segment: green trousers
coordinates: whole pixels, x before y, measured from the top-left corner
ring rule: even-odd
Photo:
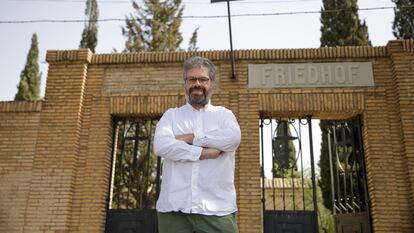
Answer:
[[[162,213],[158,212],[158,227],[159,233],[238,233],[238,230],[235,219],[235,214],[232,214],[224,216],[214,216],[195,214],[187,214],[180,212],[174,212]]]

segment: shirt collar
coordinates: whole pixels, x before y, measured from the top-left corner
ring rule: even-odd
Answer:
[[[201,112],[209,110],[213,105],[211,105],[211,100],[209,100],[209,101],[204,107],[199,110]],[[187,102],[186,105],[187,107],[188,105],[188,108],[194,111],[199,111],[192,106],[192,105]]]

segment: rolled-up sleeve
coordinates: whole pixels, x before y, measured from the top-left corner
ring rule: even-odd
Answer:
[[[154,151],[156,155],[170,160],[177,161],[198,161],[201,154],[202,147],[187,144],[186,142],[176,139],[172,128],[174,109],[170,109],[164,113],[164,114],[157,124],[155,133],[154,138]]]
[[[217,129],[199,134],[194,136],[193,145],[202,147],[215,148],[225,152],[234,152],[238,147],[240,143],[241,137],[241,133],[239,125],[236,118],[233,113],[229,110],[225,108],[220,116],[223,121]]]

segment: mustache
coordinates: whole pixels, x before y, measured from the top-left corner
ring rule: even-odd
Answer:
[[[206,93],[206,89],[204,87],[198,86],[194,86],[196,87],[191,87],[189,90],[190,93],[195,90],[200,90],[204,92],[202,93]]]

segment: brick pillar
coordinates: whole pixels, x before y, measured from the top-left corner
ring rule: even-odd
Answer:
[[[237,183],[238,207],[239,210],[238,221],[240,233],[258,232],[262,232],[262,212],[260,180],[261,175],[260,162],[259,122],[259,116],[257,96],[249,94],[247,91],[240,91],[238,99],[239,103],[238,111],[239,123],[241,130],[241,142],[238,150],[236,167],[238,176],[236,181]]]
[[[399,195],[397,183],[398,178],[395,169],[395,159],[392,153],[391,143],[387,141],[391,134],[390,127],[387,116],[387,103],[381,94],[370,94],[365,95],[365,110],[363,114],[363,139],[367,172],[367,177],[369,196],[371,203],[371,212],[373,232],[378,233],[386,233],[390,232],[401,233],[401,221],[399,207]]]
[[[414,55],[414,40],[407,40],[405,41],[390,41],[387,46],[392,62],[392,72],[393,88],[395,93],[395,97],[394,101],[397,108],[396,114],[398,118],[401,130],[399,135],[403,160],[405,160],[406,167],[404,168],[407,178],[401,177],[406,182],[404,182],[407,192],[402,198],[409,201],[404,203],[401,211],[406,212],[405,220],[403,226],[406,232],[414,232],[414,159]]]
[[[76,170],[76,164],[79,152],[79,141],[82,118],[82,110],[87,69],[91,59],[92,53],[87,49],[70,51],[48,51],[46,60],[49,64],[46,93],[40,117],[40,124],[36,148],[36,153],[33,162],[33,169],[28,201],[25,216],[24,232],[69,232],[69,224]]]

